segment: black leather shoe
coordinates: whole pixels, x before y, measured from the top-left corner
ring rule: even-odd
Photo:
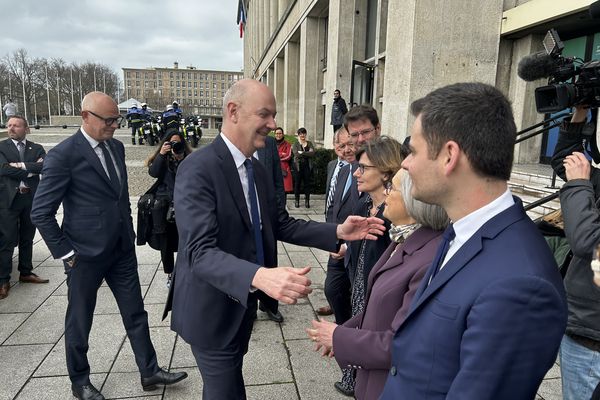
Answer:
[[[142,377],[141,379],[141,383],[144,391],[151,391],[156,389],[157,385],[170,385],[178,382],[186,378],[189,375],[185,372],[177,372],[171,373],[161,369],[155,375],[146,378]]]
[[[341,382],[335,382],[334,385],[335,389],[342,394],[349,397],[353,397],[354,395],[354,390],[344,388]]]
[[[284,319],[282,315],[279,311],[273,312],[262,304],[263,303],[259,303],[259,309],[267,314],[268,318],[273,321],[279,323],[283,322]]]
[[[105,400],[105,398],[91,383],[86,385],[78,385],[72,384],[72,393],[75,398],[82,400]]]

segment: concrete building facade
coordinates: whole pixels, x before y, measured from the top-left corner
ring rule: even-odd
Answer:
[[[167,105],[176,100],[184,111],[185,115],[192,114],[200,116],[209,123],[204,126],[210,128],[219,128],[222,120],[222,99],[229,87],[243,77],[243,73],[239,71],[201,70],[191,65],[181,69],[176,61],[172,68],[164,67],[152,67],[140,69],[132,68],[123,68],[125,98],[134,98],[142,102],[146,102],[153,110],[163,111]]]
[[[565,43],[575,40],[585,51],[580,58],[600,57],[600,24],[588,15],[589,0],[558,1],[554,0],[446,0],[245,0],[248,12],[244,41],[244,76],[264,81],[275,93],[278,110],[278,123],[289,134],[304,126],[315,141],[327,147],[332,147],[332,130],[330,120],[334,89],[339,89],[347,103],[368,103],[377,109],[381,117],[383,134],[402,139],[408,135],[413,119],[409,112],[409,103],[438,87],[459,81],[480,81],[494,85],[502,90],[512,102],[518,127],[523,129],[545,118],[536,112],[534,101],[534,88],[547,83],[544,79],[527,83],[517,76],[517,66],[522,57],[543,49],[542,40],[547,29],[556,28]],[[515,161],[523,163],[544,161],[552,140],[545,134],[517,145]]]

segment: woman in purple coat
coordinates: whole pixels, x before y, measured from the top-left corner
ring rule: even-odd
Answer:
[[[400,170],[386,187],[385,211],[384,216],[392,222],[392,227],[389,231],[392,242],[372,269],[368,278],[366,299],[364,311],[355,316],[341,326],[327,321],[312,321],[313,328],[306,329],[310,337],[317,345],[316,349],[321,351],[324,355],[334,356],[341,368],[357,368],[355,397],[360,400],[378,399],[383,389],[391,364],[391,345],[394,333],[404,319],[409,309],[412,299],[436,252],[442,233],[449,221],[447,215],[440,207],[423,203],[412,198],[411,193],[412,183],[406,171]]]

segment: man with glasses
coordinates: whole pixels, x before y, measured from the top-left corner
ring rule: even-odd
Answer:
[[[65,341],[67,368],[72,384],[73,395],[79,399],[100,400],[105,398],[89,381],[90,368],[87,357],[88,343],[98,289],[104,279],[116,298],[141,377],[143,390],[154,390],[157,385],[168,385],[184,379],[187,373],[169,373],[159,368],[154,348],[150,338],[147,313],[144,309],[137,266],[123,143],[112,138],[121,121],[116,103],[104,93],[92,92],[85,96],[82,103],[82,126],[76,133],[53,148],[45,159],[42,171],[43,177],[33,202],[31,217],[54,257],[63,260],[68,286],[68,304],[65,321]],[[64,212],[62,227],[56,221],[56,211],[62,202]]]
[[[7,120],[8,138],[0,143],[0,299],[7,298],[10,287],[10,275],[13,265],[13,256],[14,248],[17,244],[19,249],[18,264],[18,269],[20,273],[19,281],[31,283],[47,283],[48,279],[42,279],[33,272],[32,253],[35,228],[30,219],[30,214],[33,196],[38,185],[40,172],[45,154],[43,147],[26,139],[29,130],[27,122],[23,117],[12,116]]]

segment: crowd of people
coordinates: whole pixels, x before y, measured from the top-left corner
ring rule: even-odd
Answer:
[[[318,352],[337,361],[341,373],[333,385],[340,393],[360,399],[534,399],[540,383],[560,352],[564,399],[590,399],[600,379],[600,324],[599,293],[590,264],[599,241],[599,173],[583,154],[582,131],[587,125],[588,110],[580,106],[562,128],[552,165],[567,182],[561,190],[565,234],[574,256],[563,280],[549,246],[508,186],[512,166],[516,128],[509,102],[499,90],[483,83],[460,83],[441,87],[410,104],[414,123],[404,143],[383,135],[376,109],[364,104],[348,109],[336,90],[333,144],[336,156],[327,167],[324,223],[295,219],[288,214],[285,197],[294,188],[296,208],[303,190],[307,209],[310,205],[311,170],[315,149],[304,128],[297,129],[298,141],[290,145],[275,121],[276,105],[272,91],[261,82],[247,79],[233,84],[223,99],[223,128],[214,141],[194,153],[179,132],[169,132],[146,162],[149,174],[157,180],[148,192],[149,242],[158,249],[169,288],[164,315],[171,311],[171,328],[190,345],[203,380],[203,399],[246,399],[242,368],[258,310],[266,312],[272,321],[283,322],[277,303],[293,304],[312,292],[309,269],[278,266],[277,240],[329,251],[324,292],[329,303],[316,309],[317,315],[334,315],[334,322],[323,319],[307,322],[306,334]],[[32,283],[48,282],[32,272],[31,249],[36,226],[54,257],[63,260],[68,286],[68,304],[65,321],[67,367],[75,398],[99,400],[105,398],[91,383],[87,356],[89,334],[99,286],[105,280],[115,296],[133,350],[144,390],[185,380],[186,372],[171,373],[158,366],[140,290],[123,144],[112,137],[122,121],[113,98],[94,91],[83,98],[81,129],[48,152],[24,138],[29,131],[25,119],[12,115],[8,121],[9,139],[0,143],[0,176],[4,193],[0,200],[0,299],[8,297],[13,248],[18,245],[20,281]],[[56,212],[61,203],[65,211],[62,226],[57,225]]]

